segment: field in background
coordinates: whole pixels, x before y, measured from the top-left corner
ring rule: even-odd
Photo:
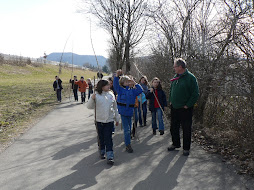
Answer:
[[[8,65],[4,64],[0,66],[0,145],[5,144],[11,140],[15,139],[19,134],[24,132],[31,124],[33,118],[37,118],[44,115],[56,105],[57,105],[56,96],[52,86],[55,75],[58,75],[59,67],[57,66],[45,64],[40,66],[35,67],[30,65],[20,66]],[[62,97],[69,97],[70,91],[70,85],[69,80],[71,77],[72,69],[63,67],[60,77],[63,82],[63,93]],[[74,69],[73,71],[73,75],[77,75],[79,79],[81,75],[85,78],[93,78],[97,73],[88,70]]]

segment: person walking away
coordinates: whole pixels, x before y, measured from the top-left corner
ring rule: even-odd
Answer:
[[[63,88],[62,85],[62,80],[57,76],[55,76],[55,80],[53,84],[54,91],[56,91],[58,103],[59,101],[60,103],[62,98],[61,97],[61,92]]]
[[[138,109],[139,115],[139,123],[141,127],[146,126],[147,110],[147,101],[145,95],[148,91],[148,85],[147,78],[146,76],[142,76],[139,81],[139,83],[142,87],[143,89],[143,93],[138,97],[139,101],[139,105]],[[142,108],[141,106],[142,104]],[[143,103],[140,103],[141,102]]]
[[[114,94],[110,91],[110,86],[108,81],[106,80],[100,80],[97,84],[97,86],[96,93],[92,95],[90,99],[88,100],[87,107],[89,109],[96,109],[96,122],[98,131],[100,150],[100,155],[101,159],[105,159],[105,154],[106,152],[107,162],[108,164],[113,165],[114,163],[113,142],[112,137],[112,129],[114,125],[114,121],[116,121],[116,125],[117,127],[120,119],[120,117],[118,113],[117,106]]]
[[[78,85],[74,83],[77,81],[77,76],[74,76],[74,78],[72,81],[71,78],[69,82],[72,84],[72,88],[74,96],[75,101],[78,101],[78,91],[77,93],[78,89]]]
[[[103,78],[103,74],[101,72],[97,72],[97,79],[102,79]]]
[[[172,151],[176,149],[181,147],[180,136],[180,125],[182,126],[183,134],[183,155],[188,156],[190,151],[191,141],[192,119],[193,109],[194,105],[197,101],[199,96],[199,89],[196,77],[192,73],[188,71],[186,61],[181,58],[175,59],[174,66],[173,66],[176,74],[172,80],[171,78],[171,85],[170,90],[169,101],[171,104],[171,130],[170,128],[172,139],[172,146],[168,147],[168,151]]]
[[[127,76],[120,76],[123,74],[121,69],[116,71],[116,76],[113,81],[113,85],[118,95],[117,98],[117,103],[119,114],[121,115],[122,123],[124,131],[124,137],[126,148],[126,152],[130,153],[134,152],[131,146],[131,125],[132,127],[131,121],[133,114],[134,106],[136,97],[143,92],[142,87],[133,80],[132,80]],[[129,86],[135,86],[134,88],[130,88]]]
[[[168,106],[167,105],[166,96],[163,90],[162,89],[161,83],[159,79],[160,78],[155,77],[151,82],[152,87],[149,89],[146,95],[146,98],[150,100],[149,103],[149,110],[151,111],[152,115],[152,123],[153,135],[156,135],[157,123],[157,116],[158,118],[160,135],[163,135],[164,133],[164,128],[163,113],[164,107]]]
[[[86,90],[88,86],[86,82],[87,81],[85,81],[83,76],[80,77],[82,78],[78,81],[75,81],[75,85],[76,83],[79,87],[79,90],[81,94],[81,103],[82,105],[85,101],[86,95]]]
[[[92,93],[93,95],[93,86],[90,78],[87,79],[88,89],[88,98],[89,100]]]
[[[110,85],[110,89],[114,94],[116,98],[117,94],[117,93],[114,88],[113,83],[113,79],[114,78],[110,77],[108,79]]]
[[[110,77],[108,79],[110,85],[110,89],[114,94],[116,99],[117,92],[116,94],[116,91],[114,90],[113,83],[113,79],[114,78]],[[115,125],[112,130],[112,134],[116,133],[115,132]]]
[[[147,101],[146,96],[144,92],[142,92],[138,97],[139,104],[138,107],[139,121],[140,127],[146,126],[147,110]],[[143,124],[144,121],[144,126]],[[141,107],[142,105],[142,109]]]

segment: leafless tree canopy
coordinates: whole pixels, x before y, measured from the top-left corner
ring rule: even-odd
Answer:
[[[86,11],[92,14],[97,17],[101,26],[109,33],[111,37],[110,60],[116,68],[123,68],[124,64],[126,67],[126,72],[129,72],[131,63],[130,64],[131,50],[138,44],[139,44],[145,33],[147,24],[147,18],[145,15],[147,9],[147,5],[146,0],[128,0],[124,1],[120,0],[83,0],[83,7],[88,6],[89,10]]]

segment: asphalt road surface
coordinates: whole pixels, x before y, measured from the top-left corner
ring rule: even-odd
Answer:
[[[56,109],[52,111],[8,148],[0,155],[0,190],[75,190],[90,189],[127,190],[131,189],[140,190],[237,190],[254,189],[254,183],[252,179],[237,174],[232,166],[221,161],[220,157],[216,155],[207,153],[198,146],[193,143],[191,152],[188,158],[182,155],[182,150],[168,152],[167,148],[170,142],[170,137],[169,126],[166,126],[165,136],[152,135],[151,122],[151,117],[148,118],[148,126],[142,128],[138,128],[138,138],[132,140],[132,146],[134,150],[132,154],[125,152],[123,132],[120,127],[116,127],[116,132],[113,138],[114,143],[115,163],[113,167],[106,164],[106,160],[100,160],[97,148],[96,132],[94,122],[94,111],[86,109],[86,104],[82,104],[67,100],[60,104]]]

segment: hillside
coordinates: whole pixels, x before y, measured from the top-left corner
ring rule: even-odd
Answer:
[[[75,65],[78,65],[83,66],[83,64],[88,63],[96,67],[97,67],[97,63],[94,55],[80,55],[73,53],[73,61]],[[47,60],[54,61],[58,61],[58,63],[61,59],[62,53],[50,53],[47,58]],[[68,52],[64,53],[62,58],[62,62],[66,63],[67,62],[71,64],[72,64],[72,53]],[[105,57],[101,56],[97,56],[98,62],[101,67],[105,65],[107,60]]]
[[[0,64],[0,84],[1,88],[0,93],[0,153],[2,145],[11,140],[16,138],[20,134],[28,128],[31,123],[31,119],[40,117],[44,115],[56,105],[57,105],[56,96],[52,86],[55,76],[58,75],[59,67],[53,65],[43,64],[35,66],[31,65],[18,66],[14,65]],[[96,76],[96,72],[86,70],[74,69],[73,74],[71,68],[63,68],[60,77],[63,82],[63,98],[69,98],[70,92],[70,85],[69,80],[72,74],[79,76],[77,77],[83,76],[86,78],[92,78]]]

